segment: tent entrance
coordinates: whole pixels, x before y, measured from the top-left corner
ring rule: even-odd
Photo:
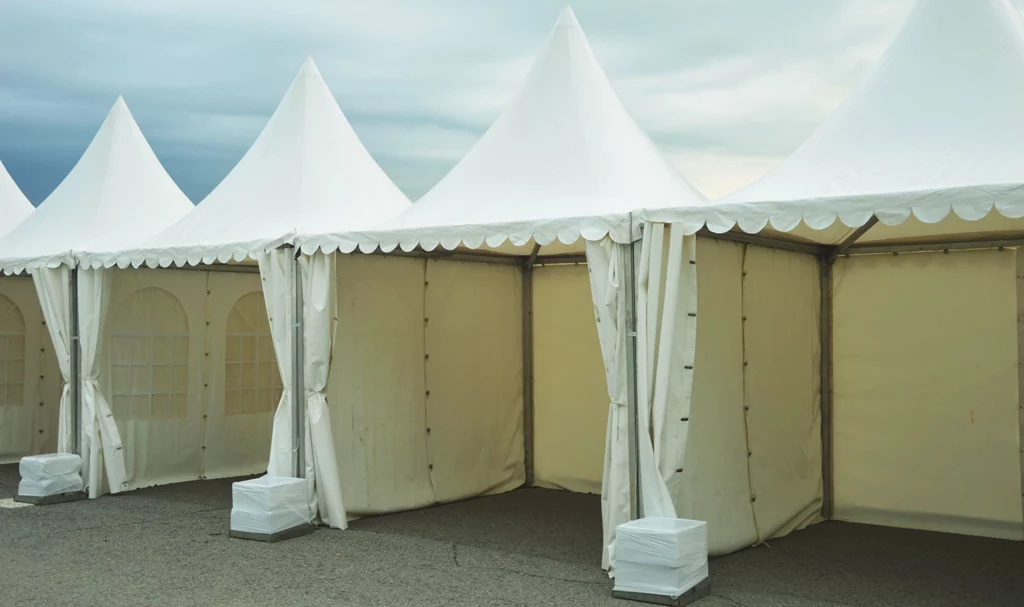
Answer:
[[[347,510],[353,517],[391,513],[508,491],[527,484],[527,461],[533,463],[533,485],[599,493],[607,408],[607,398],[586,269],[581,259],[535,257],[529,283],[524,283],[524,257],[473,254],[340,255],[337,280],[339,323],[328,393],[338,466]],[[533,346],[534,406],[530,409],[527,352]],[[526,337],[531,318],[534,326],[531,339]],[[532,417],[532,439],[526,423]]]

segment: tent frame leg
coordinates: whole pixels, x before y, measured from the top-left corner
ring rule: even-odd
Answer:
[[[533,317],[533,272],[537,257],[541,248],[540,244],[535,244],[531,254],[523,263],[522,272],[522,325],[523,405],[525,486],[530,487],[535,485],[534,433],[534,351],[533,336],[534,332]]]
[[[300,252],[297,248],[292,259],[293,279],[294,324],[293,331],[293,375],[292,398],[293,402],[292,437],[292,443],[295,455],[293,459],[295,478],[305,478],[305,427],[304,344],[304,310],[301,266],[299,258]]]
[[[70,364],[68,383],[72,418],[72,452],[82,456],[81,425],[82,421],[81,382],[81,360],[79,306],[78,277],[78,268],[70,268],[69,275],[70,333],[71,345],[69,354]],[[83,474],[88,474],[83,469]]]
[[[837,258],[851,250],[852,246],[878,222],[878,217],[872,216],[866,223],[855,230],[838,245],[818,256],[820,271],[820,385],[822,476],[823,497],[821,514],[824,519],[833,519],[835,512],[834,457],[833,373],[833,318],[834,308],[833,285],[833,266]]]
[[[637,357],[637,327],[636,308],[637,304],[636,283],[636,260],[635,242],[630,242],[626,247],[624,258],[624,273],[626,336],[627,396],[630,502],[630,520],[644,518],[643,510],[639,455],[639,414],[637,384],[638,380]]]
[[[820,398],[823,498],[821,515],[826,519],[832,519],[834,514],[833,443],[832,378],[833,357],[832,342],[832,314],[833,310],[832,291],[832,265],[834,260],[829,256],[823,255],[818,257],[820,280]]]

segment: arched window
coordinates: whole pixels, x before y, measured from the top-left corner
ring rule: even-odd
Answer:
[[[123,419],[181,419],[187,417],[188,399],[188,368],[189,330],[187,317],[178,299],[167,291],[157,288],[144,288],[132,294],[112,316],[112,378],[113,408]]]
[[[14,302],[5,296],[0,295],[0,406],[9,407],[24,406],[25,361],[25,327],[23,315]]]
[[[243,295],[236,303],[229,314],[226,330],[224,405],[224,415],[251,414],[273,411],[282,393],[282,384],[274,350],[264,297],[260,291]]]

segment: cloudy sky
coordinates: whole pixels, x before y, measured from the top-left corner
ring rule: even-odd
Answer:
[[[258,135],[306,56],[312,56],[365,145],[397,184],[414,199],[426,191],[472,146],[501,110],[526,72],[564,5],[564,0],[197,0],[50,0],[43,2],[0,0],[0,158],[32,201],[38,204],[72,167],[118,95],[122,94],[160,159],[188,196],[197,202],[224,177]],[[630,111],[683,173],[708,196],[718,196],[748,184],[784,158],[834,109],[877,59],[910,9],[911,0],[578,0],[572,5],[598,56]]]

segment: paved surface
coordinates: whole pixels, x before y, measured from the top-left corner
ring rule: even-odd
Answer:
[[[12,508],[0,501],[0,605],[243,605],[442,606],[627,605],[610,597],[611,583],[599,569],[600,541],[599,504],[595,497],[532,489],[429,509],[357,521],[345,532],[330,530],[272,545],[227,538],[230,481],[206,481],[137,491],[130,494],[55,506]],[[1024,604],[1024,544],[828,522],[763,546],[712,561],[713,595],[697,604],[702,607],[1018,606]],[[0,499],[14,496],[17,479],[16,466],[0,466]]]

